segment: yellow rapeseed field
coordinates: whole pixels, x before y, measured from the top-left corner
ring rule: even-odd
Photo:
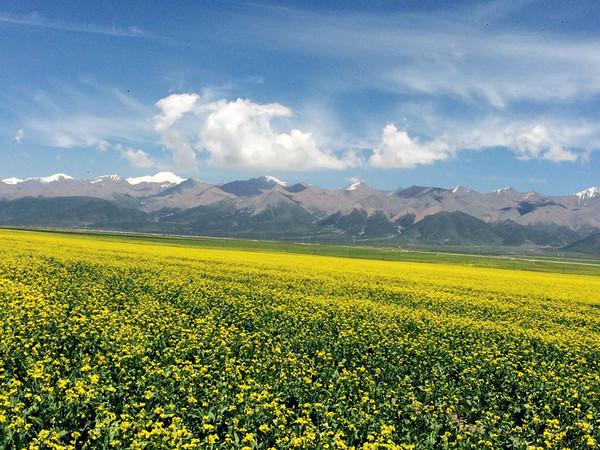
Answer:
[[[197,448],[288,449],[514,448],[518,449],[597,448],[600,441],[600,278],[449,266],[205,249],[0,229],[0,449],[193,449]]]

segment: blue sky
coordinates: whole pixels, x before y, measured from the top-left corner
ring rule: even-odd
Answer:
[[[554,195],[575,193],[600,182],[600,1],[402,1],[340,2],[292,1],[128,1],[2,1],[0,11],[0,178],[45,176],[60,172],[82,179],[115,173],[128,177],[166,171],[211,182],[222,182],[269,174],[291,183],[304,181],[333,189],[360,180],[377,189],[393,189],[414,184],[450,188],[461,184],[482,193],[507,186]]]

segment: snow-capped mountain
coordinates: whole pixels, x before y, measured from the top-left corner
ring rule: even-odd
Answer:
[[[510,192],[514,191],[513,188],[509,187],[505,187],[503,188],[497,189],[491,192],[493,193],[500,194],[508,192]]]
[[[274,183],[279,185],[282,186],[288,186],[288,183],[284,181],[282,181],[272,176],[264,176],[260,178],[262,178],[266,181],[270,183]]]
[[[77,180],[68,175],[60,173],[45,177],[37,177],[24,179],[12,178],[3,179],[0,185],[0,199],[11,200],[26,197],[63,197],[76,196],[81,197],[86,196],[107,199],[113,199],[120,196],[125,196],[133,198],[156,195],[165,189],[177,185],[186,180],[169,172],[162,172],[155,175],[131,179],[127,180],[117,174],[100,176],[92,179]]]
[[[159,183],[166,187],[169,186],[176,185],[186,180],[170,172],[160,172],[156,174],[151,176],[143,176],[139,177],[127,178],[126,180],[129,184],[134,185],[142,183]]]
[[[451,192],[454,194],[468,194],[473,192],[475,192],[471,190],[465,187],[465,186],[460,185],[453,188]]]
[[[24,180],[18,178],[12,177],[10,178],[8,178],[0,180],[0,181],[5,184],[14,185],[23,182]]]
[[[77,180],[65,174],[25,179],[7,178],[0,182],[0,225],[54,226],[69,227],[93,226],[141,231],[262,237],[268,232],[270,237],[319,236],[334,239],[399,239],[414,233],[413,239],[424,239],[435,230],[436,238],[450,244],[456,236],[441,238],[448,233],[471,233],[478,245],[500,245],[505,241],[520,246],[531,240],[536,245],[566,245],[600,227],[600,188],[593,187],[572,195],[549,196],[533,191],[522,193],[509,187],[486,193],[479,193],[462,186],[451,189],[416,186],[381,192],[360,181],[339,189],[327,189],[305,183],[289,184],[272,176],[267,176],[218,184],[211,184],[192,179],[184,179],[170,172],[161,172],[153,175],[125,179],[118,175],[106,175],[90,179]],[[47,211],[77,211],[85,208],[75,215],[49,219]],[[98,216],[83,221],[89,211],[113,211],[99,222]],[[535,234],[526,230],[537,226]],[[112,218],[119,218],[118,227]],[[472,242],[468,235],[462,240]]]
[[[92,184],[111,182],[121,182],[126,180],[122,177],[118,175],[105,175],[90,180],[89,182]]]
[[[599,198],[600,196],[600,188],[596,187],[592,187],[580,192],[573,194],[578,197],[580,202],[582,202],[590,199]]]
[[[45,184],[51,183],[59,181],[74,180],[74,178],[68,175],[62,173],[58,173],[53,175],[45,177],[40,177],[28,178],[24,180],[20,179],[14,177],[1,180],[3,184],[17,184],[26,182],[30,181],[37,182]]]
[[[68,175],[62,173],[58,173],[47,177],[36,178],[35,180],[45,184],[69,180],[74,180],[74,178]]]

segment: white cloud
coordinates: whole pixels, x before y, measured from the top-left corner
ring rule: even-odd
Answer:
[[[519,159],[527,160],[530,159],[542,159],[554,161],[576,161],[580,155],[562,147],[555,137],[553,137],[546,127],[542,125],[535,125],[532,129],[520,132],[514,135],[512,143],[509,143],[509,146]]]
[[[121,149],[121,156],[129,161],[132,166],[142,168],[148,168],[155,167],[156,163],[151,159],[147,153],[140,149],[136,150],[131,148]]]
[[[96,150],[101,151],[106,151],[111,145],[110,143],[104,140],[101,140],[96,146]]]
[[[166,147],[168,149],[172,151],[173,165],[173,170],[180,170],[189,171],[197,169],[197,165],[195,152],[185,136],[178,130],[174,129],[166,129],[161,133],[162,141]]]
[[[193,110],[195,104],[200,97],[196,94],[173,94],[164,98],[163,98],[156,102],[155,106],[161,109],[162,113],[154,117],[155,126],[156,130],[160,132],[172,126],[177,121],[182,118],[184,114]]]
[[[443,125],[446,133],[451,136],[455,149],[475,150],[484,151],[491,148],[505,148],[513,152],[516,157],[523,160],[530,159],[541,159],[558,162],[563,161],[578,161],[585,162],[594,149],[600,149],[600,125],[590,121],[573,118],[560,119],[552,116],[535,117],[527,120],[518,120],[500,113],[483,117],[471,121],[467,121],[459,117],[445,118],[438,115],[425,115],[426,129],[435,130]]]
[[[399,131],[394,124],[388,124],[383,131],[381,142],[374,150],[374,154],[369,159],[369,166],[381,168],[408,168],[413,167],[418,164],[430,164],[436,161],[445,160],[454,155],[455,151],[452,145],[448,142],[448,138],[444,135],[432,141],[421,143],[417,138],[411,139],[408,135],[406,131]]]
[[[289,133],[276,133],[271,126],[272,119],[280,117],[289,117],[293,114],[290,109],[277,103],[259,104],[246,100],[239,99],[234,102],[217,102],[207,106],[214,110],[207,118],[200,134],[202,148],[210,154],[209,163],[215,166],[239,169],[284,170],[309,170],[318,168],[343,169],[355,163],[348,158],[340,159],[318,148],[311,134],[293,128]]]
[[[22,128],[18,130],[17,133],[14,138],[17,143],[21,143],[24,136],[24,128],[23,130]]]
[[[183,170],[188,171],[197,169],[196,157],[195,152],[190,144],[185,131],[181,125],[175,126],[187,113],[194,111],[195,105],[201,97],[196,94],[173,94],[156,102],[155,106],[161,109],[161,114],[154,116],[154,123],[155,129],[161,136],[161,140],[165,147],[172,152],[174,170]]]
[[[238,99],[234,101],[221,100],[202,104],[202,97],[196,94],[173,94],[158,101],[156,105],[162,112],[154,118],[155,129],[161,136],[161,141],[173,155],[174,169],[196,170],[196,150],[207,153],[209,164],[216,167],[251,170],[309,170],[318,168],[343,169],[349,166],[357,165],[357,158],[349,152],[342,159],[318,148],[311,134],[293,128],[289,133],[278,133],[272,129],[272,120],[280,118],[289,118],[293,115],[291,109],[278,103],[260,104],[248,100]]]

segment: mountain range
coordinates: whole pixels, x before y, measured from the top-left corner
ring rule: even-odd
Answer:
[[[537,249],[560,249],[586,253],[598,253],[600,249],[600,189],[593,187],[575,194],[562,196],[547,196],[534,191],[522,193],[510,188],[480,193],[461,186],[451,189],[415,186],[388,191],[376,190],[362,183],[354,183],[341,189],[327,189],[305,183],[289,184],[269,176],[218,184],[207,183],[194,179],[183,179],[167,171],[151,176],[126,179],[116,174],[91,179],[77,180],[65,174],[23,180],[12,178],[0,181],[0,225],[9,226],[86,229],[302,241],[308,242],[369,243],[384,245],[504,246]]]

